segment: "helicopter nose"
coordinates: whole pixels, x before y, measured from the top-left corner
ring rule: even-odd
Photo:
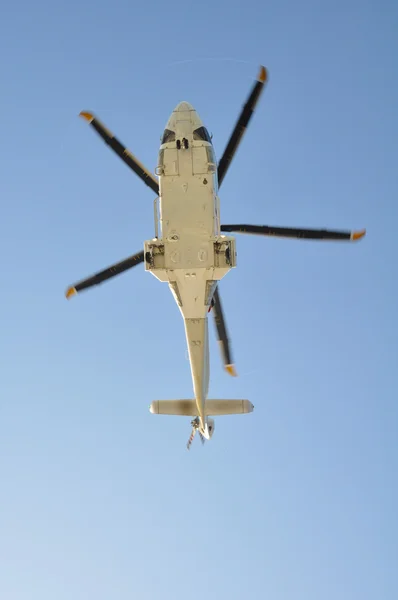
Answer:
[[[179,112],[177,113],[184,112],[195,112],[195,110],[191,104],[185,101],[183,101],[179,103],[174,110],[174,112]]]
[[[198,114],[192,105],[188,102],[182,100],[174,109],[166,125],[166,129],[170,130],[176,133],[177,137],[181,136],[186,137],[192,134],[192,131],[202,126],[202,122]]]
[[[197,121],[198,116],[193,106],[189,103],[185,101],[181,101],[175,108],[173,112],[173,116],[176,122],[181,121],[189,121],[193,123]]]

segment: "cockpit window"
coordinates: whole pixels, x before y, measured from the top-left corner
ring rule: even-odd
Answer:
[[[208,132],[206,128],[202,126],[202,127],[199,128],[193,131],[193,139],[195,140],[199,140],[206,141],[210,143],[211,143],[211,139]]]
[[[161,144],[163,144],[175,141],[175,132],[171,131],[172,130],[165,129],[164,132],[161,142]]]

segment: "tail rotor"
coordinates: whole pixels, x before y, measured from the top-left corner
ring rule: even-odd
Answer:
[[[200,422],[199,421],[199,417],[197,417],[191,421],[192,429],[192,431],[189,439],[187,443],[187,449],[189,450],[195,436],[196,432],[198,432],[198,433],[203,446],[205,442],[205,439],[199,429]]]
[[[190,450],[190,447],[195,436],[196,430],[195,426],[194,428],[193,426],[192,431],[190,437],[187,444],[187,449]]]

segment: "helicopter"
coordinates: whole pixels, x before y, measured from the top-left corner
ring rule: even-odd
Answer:
[[[262,65],[242,108],[221,158],[217,164],[211,136],[194,107],[186,101],[180,102],[171,113],[162,135],[157,165],[154,175],[113,135],[92,112],[82,111],[79,115],[86,120],[102,139],[149,188],[154,194],[154,237],[144,242],[142,250],[67,288],[66,295],[68,299],[82,291],[104,282],[142,263],[146,270],[160,281],[168,284],[183,318],[194,392],[194,399],[154,400],[149,407],[152,414],[191,416],[192,430],[187,446],[188,450],[197,432],[203,444],[213,436],[215,427],[214,416],[251,413],[255,406],[247,399],[209,399],[209,348],[208,315],[212,312],[225,370],[229,375],[236,376],[222,304],[219,283],[237,264],[237,257],[235,237],[227,234],[236,233],[313,240],[356,241],[363,237],[367,231],[335,231],[324,229],[310,229],[243,224],[221,224],[219,191],[257,105],[268,79],[268,72]]]

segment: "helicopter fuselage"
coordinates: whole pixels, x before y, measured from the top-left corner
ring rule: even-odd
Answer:
[[[208,314],[214,292],[218,283],[236,263],[235,239],[220,234],[220,217],[216,160],[211,139],[194,108],[186,102],[181,102],[174,110],[168,121],[162,138],[156,172],[159,178],[159,196],[155,219],[155,238],[145,242],[145,268],[160,280],[168,283],[183,317],[195,396],[201,431],[205,438],[209,437],[205,406],[208,393],[210,372],[209,367]]]

